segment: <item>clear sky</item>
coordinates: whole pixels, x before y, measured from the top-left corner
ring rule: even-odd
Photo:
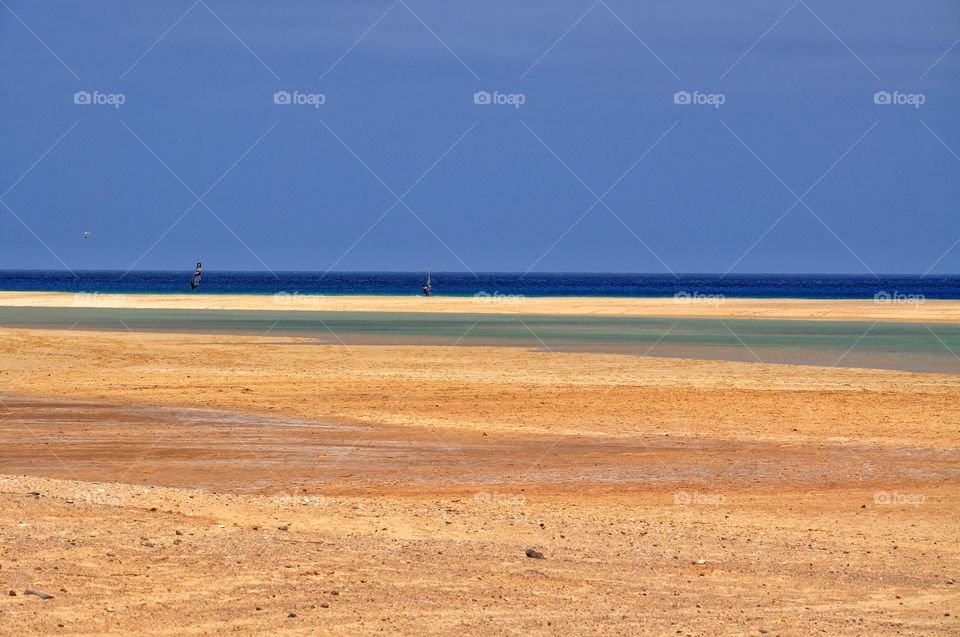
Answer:
[[[0,0],[0,195],[0,268],[190,269],[195,258],[218,270],[421,270],[428,259],[436,270],[517,271],[958,273],[960,265],[960,6],[955,0],[818,0],[692,1],[556,0],[457,2],[426,0],[248,0]]]

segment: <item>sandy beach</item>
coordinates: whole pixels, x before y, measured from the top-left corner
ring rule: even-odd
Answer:
[[[289,634],[464,633],[505,634],[956,634],[960,627],[960,375],[545,351],[527,347],[343,345],[285,336],[86,331],[0,328],[0,612],[4,634],[185,634],[182,617],[191,616],[190,634],[253,633]],[[873,302],[743,302],[708,310],[787,312],[812,318],[820,311],[863,318]],[[636,312],[667,310],[668,304],[545,299],[529,311]],[[3,303],[71,303],[72,295],[3,295]],[[176,307],[216,303],[272,303],[272,299],[194,297]],[[382,308],[387,299],[337,299],[345,307]],[[428,299],[451,313],[471,299]],[[413,307],[424,299],[394,299],[390,309]],[[942,303],[940,321],[953,317],[954,303]],[[29,588],[54,596],[50,600],[24,594]]]
[[[4,151],[0,160],[0,637],[291,637],[393,635],[420,637],[960,637],[960,119],[960,2],[488,2],[16,1],[0,0]]]
[[[535,297],[487,295],[468,297],[376,296],[331,296],[284,293],[273,295],[242,295],[114,294],[0,291],[0,307],[88,307],[97,308],[321,311],[342,312],[415,312],[589,316],[722,318],[755,318],[796,320],[931,322],[960,323],[960,301],[923,299],[849,300],[782,299],[757,299],[716,297],[618,298],[568,297]]]

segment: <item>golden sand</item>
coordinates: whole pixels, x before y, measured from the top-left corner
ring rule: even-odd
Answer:
[[[952,635],[960,631],[960,376],[954,375],[534,351],[522,348],[337,346],[283,337],[0,329],[0,571],[0,634],[184,634],[184,617],[198,634],[713,634]],[[190,423],[109,416],[109,405],[220,409],[278,417],[281,424],[210,423],[202,411]],[[16,419],[33,412],[54,416],[26,426]],[[23,397],[58,403],[33,410]],[[396,305],[449,300],[389,299]],[[23,595],[27,589],[50,593],[53,600]],[[527,558],[526,549],[537,549],[546,559]]]
[[[655,317],[753,318],[804,320],[894,321],[907,322],[960,322],[960,300],[922,300],[911,302],[860,300],[760,299],[728,298],[618,298],[485,296],[481,297],[355,296],[304,295],[283,293],[276,295],[211,295],[85,294],[37,292],[0,292],[0,306],[43,307],[91,307],[116,308],[270,310],[385,312],[499,313]]]
[[[359,346],[319,345],[307,339],[190,334],[0,329],[0,382],[7,392],[26,396],[88,398],[118,402],[222,408],[311,419],[401,425],[415,428],[605,436],[666,431],[693,435],[812,440],[881,440],[903,444],[956,446],[960,441],[960,376],[892,371],[538,351],[504,347]]]

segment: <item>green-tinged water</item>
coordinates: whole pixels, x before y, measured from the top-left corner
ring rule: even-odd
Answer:
[[[270,336],[302,336],[329,343],[517,346],[562,351],[604,352],[640,355],[896,369],[960,374],[960,325],[869,322],[537,316],[421,313],[403,313],[69,308],[22,308],[0,307],[0,326],[87,330],[179,332],[256,335],[268,342]]]

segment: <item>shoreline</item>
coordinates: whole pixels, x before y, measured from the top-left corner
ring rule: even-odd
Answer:
[[[33,292],[0,291],[0,307],[152,309],[205,310],[250,310],[352,312],[397,312],[642,317],[699,318],[741,318],[786,320],[960,323],[960,300],[923,300],[909,303],[891,302],[884,303],[869,299],[724,298],[626,297],[526,297],[509,295],[481,297],[361,296],[350,295],[336,296],[288,294],[262,295],[243,295]]]

